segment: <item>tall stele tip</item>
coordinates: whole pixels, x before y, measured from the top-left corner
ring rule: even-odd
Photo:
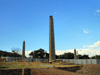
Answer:
[[[50,17],[51,18],[53,18],[52,14]]]

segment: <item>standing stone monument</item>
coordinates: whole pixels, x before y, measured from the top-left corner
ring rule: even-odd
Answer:
[[[22,53],[22,57],[25,57],[25,41],[23,41],[23,44],[22,51],[23,49]]]
[[[76,59],[76,49],[74,49],[74,59]]]
[[[51,15],[49,18],[49,62],[51,62],[51,60],[55,60],[55,46],[54,35],[54,31],[53,18]]]
[[[77,53],[77,59],[79,59],[78,54],[78,50]]]

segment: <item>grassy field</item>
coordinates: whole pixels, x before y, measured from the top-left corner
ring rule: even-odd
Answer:
[[[24,62],[6,62],[6,65],[1,65],[0,68],[5,69],[13,69],[26,68],[51,68],[53,66],[58,67],[67,67],[78,66],[76,65],[65,65],[53,63],[53,64],[46,63],[36,62],[25,62],[25,65]],[[52,65],[51,67],[49,66],[39,66],[42,65]],[[79,64],[79,66],[80,66],[80,65]]]

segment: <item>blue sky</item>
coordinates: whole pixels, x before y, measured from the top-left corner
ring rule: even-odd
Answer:
[[[52,15],[54,20],[54,28],[55,42],[55,46],[56,54],[60,54],[66,52],[73,52],[74,48],[77,50],[79,54],[87,54],[90,56],[92,56],[96,54],[100,54],[100,11],[100,0],[28,0],[0,0],[0,50],[11,52],[11,48],[20,48],[22,51],[22,44],[25,39],[26,45],[26,57],[32,51],[42,48],[46,51],[49,52],[49,16]]]

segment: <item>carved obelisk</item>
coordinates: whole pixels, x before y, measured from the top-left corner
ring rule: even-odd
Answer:
[[[22,51],[23,49],[22,53],[22,57],[25,57],[25,41],[23,41],[23,44]]]
[[[49,18],[49,62],[51,62],[51,60],[55,60],[55,46],[54,35],[54,31],[53,18],[51,15]]]

